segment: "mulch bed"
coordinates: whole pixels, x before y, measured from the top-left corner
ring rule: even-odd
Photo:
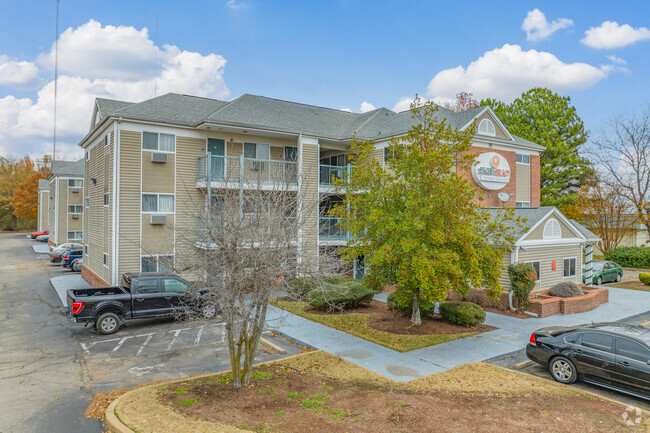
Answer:
[[[528,319],[532,317],[531,315],[525,313],[518,310],[502,310],[498,308],[494,307],[484,307],[485,311],[493,313],[521,319]]]
[[[435,391],[417,391],[405,385],[396,384],[392,386],[368,381],[349,381],[337,380],[275,364],[259,368],[257,377],[248,388],[234,390],[231,384],[217,378],[174,384],[160,393],[161,402],[172,407],[187,418],[222,423],[253,431],[298,433],[311,432],[413,432],[444,431],[458,433],[493,432],[507,433],[532,432],[558,433],[563,432],[590,432],[600,433],[641,431],[636,427],[626,428],[620,419],[623,408],[619,405],[587,396],[538,395],[534,392],[526,395],[512,395],[486,394],[473,395]]]
[[[481,325],[474,327],[465,327],[451,324],[442,320],[438,314],[431,317],[423,317],[421,325],[415,326],[411,323],[410,318],[389,310],[386,303],[372,300],[370,305],[347,310],[343,312],[327,313],[307,307],[304,311],[311,314],[340,314],[357,313],[370,315],[369,325],[373,328],[380,331],[403,335],[456,334],[474,332],[481,333],[497,329],[486,325]]]

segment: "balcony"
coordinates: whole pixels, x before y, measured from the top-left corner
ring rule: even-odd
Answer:
[[[248,185],[252,188],[256,188],[258,184],[270,188],[274,185],[297,187],[298,182],[297,163],[293,161],[289,161],[258,159],[228,156],[217,156],[209,154],[198,157],[198,164],[197,187],[204,188],[209,184],[214,188],[224,188],[244,186]]]
[[[332,244],[333,245],[347,243],[350,239],[350,233],[344,230],[341,226],[342,219],[333,217],[319,217],[319,241]]]

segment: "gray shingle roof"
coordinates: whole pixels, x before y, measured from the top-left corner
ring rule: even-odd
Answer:
[[[519,238],[524,235],[527,231],[541,220],[556,207],[550,206],[544,206],[542,207],[516,208],[514,210],[515,218],[521,218],[523,223],[523,227],[517,227],[514,221],[506,221],[505,225],[514,230],[516,238]],[[488,208],[487,211],[494,217],[496,217],[498,213],[502,208]]]
[[[113,115],[136,119],[178,124],[192,126],[216,111],[220,108],[228,104],[227,102],[206,98],[169,93],[158,97],[135,104],[131,104],[112,113]]]
[[[64,176],[83,177],[84,175],[85,164],[83,159],[76,161],[52,161],[52,165],[51,176]]]
[[[134,104],[130,102],[116,100],[101,98],[96,98],[96,103],[99,111],[102,117],[111,114],[127,107]]]
[[[49,190],[50,185],[48,180],[46,179],[39,179],[38,189],[41,191]]]
[[[595,234],[581,224],[576,221],[572,219],[568,220],[573,224],[576,229],[588,240],[586,241],[595,242],[600,241],[600,237]]]

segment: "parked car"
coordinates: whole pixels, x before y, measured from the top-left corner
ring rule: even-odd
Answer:
[[[34,239],[38,241],[40,241],[45,237],[49,237],[49,234],[39,234],[41,235],[37,235]]]
[[[82,289],[67,289],[67,305],[71,308],[67,313],[69,320],[76,323],[94,324],[98,332],[102,334],[113,334],[128,320],[145,318],[164,317],[179,313],[188,308],[194,309],[208,319],[213,318],[216,314],[216,308],[214,304],[204,303],[198,300],[192,305],[184,304],[182,296],[190,287],[190,283],[179,277],[172,274],[154,273],[128,273],[123,275],[120,286]],[[200,295],[206,293],[208,289],[197,289],[196,293]]]
[[[547,368],[555,380],[562,383],[569,384],[579,380],[639,397],[650,400],[650,329],[615,323],[598,323],[571,327],[549,327],[536,330],[531,336],[526,349],[527,358]]]
[[[592,263],[592,284],[600,285],[604,283],[621,281],[623,274],[623,269],[617,264],[611,261],[593,260]],[[583,283],[587,283],[586,273],[583,265]]]
[[[50,246],[50,250],[49,255],[51,260],[53,255],[55,254],[59,255],[66,250],[76,248],[74,249],[83,248],[83,245],[78,243],[65,243],[55,246]]]
[[[77,259],[82,258],[83,253],[83,249],[74,249],[66,252],[63,256],[61,262],[61,266],[65,268],[70,268],[72,264],[73,260]]]
[[[49,238],[49,235],[45,236],[40,236],[36,238],[41,242],[48,242]]]
[[[82,258],[78,258],[78,259],[73,260],[71,267],[71,271],[76,272],[81,272],[81,265],[83,264],[83,260]]]
[[[49,233],[49,229],[41,232],[38,231],[34,232],[33,231],[30,235],[32,239],[36,239],[37,236],[48,235]]]

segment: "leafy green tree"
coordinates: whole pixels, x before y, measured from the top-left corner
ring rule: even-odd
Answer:
[[[393,299],[401,306],[412,304],[412,323],[421,324],[419,304],[445,300],[450,290],[466,295],[472,287],[483,287],[495,298],[503,289],[499,282],[505,245],[513,242],[503,218],[513,218],[512,209],[502,209],[496,216],[481,208],[476,199],[477,189],[460,175],[465,170],[469,170],[475,155],[470,154],[472,131],[459,131],[436,119],[437,106],[431,103],[423,104],[417,99],[412,106],[412,113],[416,123],[405,136],[391,140],[384,170],[373,156],[374,146],[372,142],[354,140],[353,175],[339,183],[345,190],[344,204],[334,207],[332,214],[343,218],[342,226],[351,232],[352,238],[343,254],[349,260],[363,256],[369,272],[367,276],[369,283],[376,288],[393,283],[399,284]]]
[[[563,97],[545,88],[533,88],[526,92],[509,104],[491,99],[482,100],[480,105],[489,105],[511,133],[546,147],[541,156],[541,204],[556,206],[560,208],[577,203],[579,189],[591,182],[594,171],[590,161],[579,154],[587,140],[588,134],[569,97]]]

